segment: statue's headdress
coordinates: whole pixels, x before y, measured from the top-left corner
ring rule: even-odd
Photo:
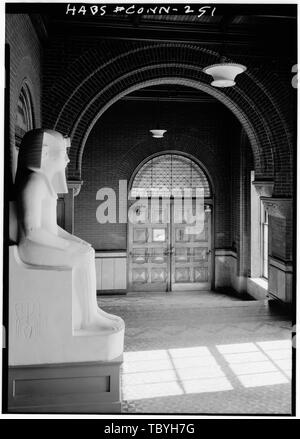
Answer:
[[[19,149],[18,162],[15,185],[17,190],[22,186],[22,182],[28,173],[41,168],[42,164],[42,151],[45,146],[56,149],[56,144],[58,149],[61,147],[69,147],[69,139],[64,137],[62,134],[56,131],[48,129],[33,129],[26,133],[23,138]],[[57,193],[68,193],[65,172],[64,172],[59,175],[56,175],[52,182],[54,191]]]

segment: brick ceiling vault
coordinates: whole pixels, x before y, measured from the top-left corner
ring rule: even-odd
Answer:
[[[70,136],[72,141],[68,171],[68,178],[74,180],[81,178],[81,161],[86,139],[96,121],[114,102],[133,91],[151,85],[172,83],[196,88],[213,96],[229,108],[239,120],[247,134],[253,151],[256,178],[274,180],[274,196],[288,195],[292,194],[292,135],[289,124],[279,103],[286,101],[287,93],[278,77],[270,72],[257,72],[248,65],[248,70],[237,78],[237,85],[231,88],[219,89],[210,86],[210,77],[202,72],[203,67],[220,61],[218,53],[194,45],[178,43],[128,43],[119,45],[117,53],[115,44],[111,46],[107,43],[87,51],[69,65],[62,76],[56,80],[46,95],[43,118],[44,124]]]

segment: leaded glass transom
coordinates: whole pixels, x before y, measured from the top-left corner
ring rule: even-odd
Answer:
[[[211,198],[209,182],[204,172],[197,164],[187,157],[175,154],[165,154],[154,157],[144,164],[138,172],[134,179],[130,193],[131,197],[153,197],[184,196],[196,196],[196,188],[203,188],[205,198]]]

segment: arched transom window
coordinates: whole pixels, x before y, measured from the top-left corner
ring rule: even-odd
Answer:
[[[137,173],[133,181],[130,193],[131,197],[172,196],[178,196],[182,195],[196,196],[196,188],[203,188],[205,198],[210,198],[211,194],[209,182],[203,170],[193,161],[187,157],[171,153],[154,157],[145,163]]]

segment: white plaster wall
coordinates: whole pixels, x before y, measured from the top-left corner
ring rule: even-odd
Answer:
[[[247,278],[239,276],[237,276],[237,256],[235,252],[228,250],[217,249],[215,253],[215,288],[222,288],[227,287],[232,288],[239,293],[243,293],[247,291]]]
[[[270,258],[269,271],[269,282],[260,277],[253,277],[249,278],[237,276],[237,260],[236,253],[229,250],[216,249],[215,254],[215,288],[224,288],[229,287],[233,288],[236,292],[241,293],[247,292],[251,296],[257,300],[266,299],[269,291],[270,294],[286,303],[291,303],[292,297],[292,279],[291,266]]]
[[[217,249],[215,252],[215,288],[228,287],[232,287],[232,280],[236,272],[236,258],[234,253],[230,251]]]
[[[243,293],[247,292],[247,278],[240,276],[233,275],[232,278],[232,287],[239,293]],[[236,266],[236,262],[235,260],[235,264]]]
[[[113,253],[97,252],[95,262],[96,268],[97,290],[122,290],[127,288],[127,256],[125,252]]]
[[[292,267],[288,264],[270,258],[269,269],[269,291],[272,295],[286,303],[291,303],[292,299]]]

